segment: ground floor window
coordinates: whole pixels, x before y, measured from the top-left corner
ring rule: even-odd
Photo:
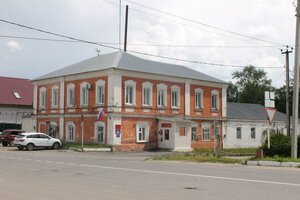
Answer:
[[[75,140],[75,127],[74,123],[67,123],[66,130],[66,141],[71,141],[71,142]]]
[[[104,143],[105,139],[105,126],[104,122],[97,122],[95,125],[95,132],[94,141],[97,143]]]
[[[142,142],[148,142],[149,140],[149,124],[145,122],[139,122],[141,123],[137,123],[136,128],[136,141],[137,143]]]
[[[237,127],[236,130],[236,137],[237,139],[241,139],[242,137],[242,132],[241,127]]]
[[[169,129],[165,129],[164,132],[164,140],[169,140]]]
[[[198,134],[197,127],[192,127],[191,132],[192,130],[192,141],[198,141]]]
[[[204,141],[209,141],[210,139],[210,129],[208,128],[203,128],[202,139]]]
[[[251,139],[255,139],[256,137],[256,131],[255,127],[252,127],[251,130]]]

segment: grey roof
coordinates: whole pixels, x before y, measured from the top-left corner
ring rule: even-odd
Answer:
[[[227,105],[227,115],[228,119],[235,119],[254,120],[267,120],[267,114],[264,106],[263,106],[259,104],[239,103],[236,103],[228,102]],[[273,121],[286,121],[286,114],[276,111],[275,116]]]
[[[97,71],[110,68],[114,68],[133,71],[140,72],[144,72],[148,73],[165,75],[200,80],[212,82],[222,83],[226,84],[227,82],[221,80],[184,66],[153,61],[144,59],[141,58],[122,51],[118,51],[120,52],[116,52],[100,55],[83,61],[66,67],[44,75],[39,77],[33,80],[38,80],[57,77],[65,76],[75,74]]]

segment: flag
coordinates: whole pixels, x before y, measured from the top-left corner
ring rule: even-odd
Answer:
[[[106,113],[105,112],[103,108],[101,108],[98,114],[97,119],[97,120],[102,121],[104,118]]]

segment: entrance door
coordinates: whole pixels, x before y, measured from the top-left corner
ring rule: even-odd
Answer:
[[[171,148],[171,143],[170,139],[171,141],[170,129],[168,128],[165,128],[161,129],[162,133],[161,131],[159,142],[159,147],[162,148]]]

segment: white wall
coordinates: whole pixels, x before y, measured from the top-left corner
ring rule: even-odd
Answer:
[[[22,117],[23,115],[27,116],[31,114],[33,111],[33,109],[31,108],[24,108],[6,107],[0,107],[0,123],[4,123],[21,124],[22,122]]]
[[[276,130],[283,131],[284,135],[286,132],[285,122],[276,122],[272,124],[272,126],[268,125],[270,124],[266,122],[250,121],[232,121],[228,120],[225,125],[225,132],[223,135],[223,148],[255,148],[261,146],[262,142],[264,142],[267,135],[266,132],[263,131],[267,129],[267,128]],[[241,127],[242,132],[241,136],[242,135],[241,139],[237,139],[237,133],[236,129],[237,127]],[[251,129],[253,126],[256,130],[256,135],[255,139],[251,139]]]

